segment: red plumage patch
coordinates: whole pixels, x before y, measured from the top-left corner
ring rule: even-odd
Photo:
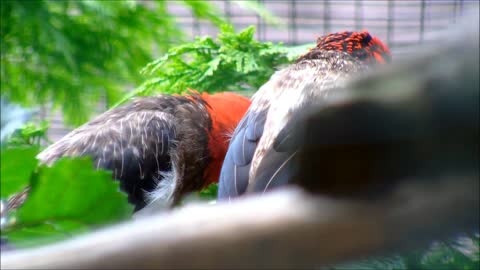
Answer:
[[[318,50],[345,52],[362,61],[369,63],[385,63],[391,61],[391,53],[388,47],[376,37],[370,35],[368,31],[355,32],[345,31],[344,32],[330,33],[328,35],[318,38],[316,47],[311,51]],[[308,58],[309,53],[308,53],[300,58],[304,59]]]
[[[388,62],[391,60],[390,51],[387,46],[382,43],[379,39],[370,35],[368,31],[355,32],[343,31],[345,32],[332,33],[328,35],[321,37],[317,40],[317,48],[324,50],[330,50],[346,52],[355,57],[361,60],[369,62],[375,60],[380,63]]]
[[[211,95],[207,93],[202,93],[201,97],[209,104],[208,109],[212,122],[212,128],[209,133],[209,143],[208,147],[210,154],[210,162],[204,174],[205,180],[205,186],[218,181],[220,170],[224,160],[229,143],[230,137],[233,132],[247,110],[251,103],[250,99],[234,93],[225,92]]]

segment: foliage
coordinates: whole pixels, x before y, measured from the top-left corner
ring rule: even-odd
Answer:
[[[178,204],[178,207],[182,207],[192,203],[206,202],[207,203],[216,203],[218,188],[218,184],[216,183],[211,183],[211,184],[199,191],[193,192],[189,194],[187,194],[183,196]]]
[[[23,126],[26,122],[30,120],[33,113],[33,111],[11,103],[5,98],[1,96],[0,104],[1,114],[1,118],[0,143],[2,143],[10,137],[14,131]]]
[[[171,48],[165,55],[149,64],[142,70],[143,74],[149,76],[148,80],[135,90],[124,97],[122,103],[133,96],[152,95],[159,92],[164,93],[181,93],[189,89],[211,92],[226,91],[255,91],[268,80],[273,73],[281,66],[289,63],[299,56],[300,50],[287,48],[281,44],[273,44],[269,42],[260,42],[254,39],[255,28],[251,26],[236,34],[231,25],[222,25],[221,30],[216,40],[208,36],[197,38],[193,42],[187,43]],[[305,49],[305,45],[300,48]]]
[[[2,230],[2,237],[6,237],[8,241],[17,247],[26,247],[63,239],[74,235],[129,218],[132,213],[133,208],[127,201],[126,195],[119,190],[119,183],[112,180],[111,171],[95,170],[92,161],[88,158],[63,158],[50,167],[42,165],[37,167],[37,161],[35,157],[38,151],[36,147],[18,147],[2,149],[1,177],[0,181],[2,193],[2,198],[8,198],[21,191],[28,185],[29,189],[26,201],[16,210],[9,213],[10,225]]]
[[[32,121],[31,115],[35,112],[32,110],[28,110],[17,105],[10,103],[3,98],[2,99],[2,104],[1,124],[2,132],[0,144],[1,147],[26,146],[34,145],[39,146],[43,142],[50,142],[47,137],[47,133],[49,126],[49,121],[42,121],[39,123]]]
[[[213,183],[211,184],[199,192],[199,197],[203,199],[210,200],[216,200],[218,191],[218,185],[217,183]]]
[[[443,241],[436,241],[426,248],[382,258],[375,258],[328,268],[330,270],[391,270],[447,270],[451,269],[474,270],[480,268],[480,255],[479,251],[480,239],[480,234],[458,237]]]
[[[79,124],[84,122],[103,95],[109,105],[116,103],[123,93],[126,84],[132,85],[142,82],[138,72],[140,68],[153,59],[154,48],[160,53],[164,53],[171,44],[177,44],[184,40],[184,35],[167,9],[167,1],[161,0],[142,2],[133,0],[127,1],[87,1],[67,0],[63,1],[47,0],[27,1],[1,0],[1,87],[2,95],[15,102],[28,106],[53,103],[56,108],[60,107],[64,114],[66,122],[72,124]],[[214,7],[207,1],[185,1],[180,2],[189,8],[197,17],[207,19],[218,25],[224,21],[217,14]]]
[[[456,239],[447,241],[434,243],[428,251],[420,257],[420,262],[408,263],[407,265],[414,267],[419,266],[419,269],[446,269],[456,269],[471,270],[480,269],[480,255],[479,251],[480,237],[477,233],[477,235],[464,236]]]
[[[40,146],[41,141],[49,142],[47,135],[47,131],[49,127],[49,121],[41,121],[38,125],[34,122],[28,122],[17,129],[7,138],[7,144],[10,146],[35,145]]]

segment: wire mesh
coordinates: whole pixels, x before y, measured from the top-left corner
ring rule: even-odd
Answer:
[[[366,29],[386,42],[391,49],[394,56],[408,52],[408,47],[415,44],[429,42],[435,42],[435,33],[453,23],[467,10],[475,8],[479,1],[474,0],[445,0],[441,1],[425,0],[396,1],[392,0],[369,1],[365,0],[326,0],[322,1],[302,0],[255,0],[259,3],[264,5],[267,10],[280,19],[281,25],[276,25],[261,18],[253,12],[241,7],[238,2],[222,1],[211,1],[227,19],[239,30],[252,24],[257,26],[256,38],[263,41],[282,42],[288,45],[294,45],[314,42],[317,36],[332,32],[347,30],[361,30]],[[191,14],[188,10],[172,1],[169,7],[173,13],[177,15],[179,24],[193,37],[200,35],[216,35],[217,31],[210,23],[193,19]]]

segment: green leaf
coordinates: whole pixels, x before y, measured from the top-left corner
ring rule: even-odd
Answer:
[[[76,234],[87,232],[89,228],[83,224],[72,221],[60,220],[53,223],[47,221],[43,223],[36,225],[25,227],[21,227],[8,233],[8,238],[9,242],[15,243],[15,248],[24,248],[38,245],[42,245],[66,239]]]
[[[212,76],[217,69],[220,64],[221,60],[220,58],[215,58],[215,59],[211,61],[208,63],[208,67],[207,69],[199,80],[201,80],[200,81],[205,79],[209,76]]]
[[[32,181],[31,191],[27,200],[23,206],[19,209],[18,214],[19,221],[25,224],[42,222],[46,220],[65,219],[75,220],[89,224],[102,224],[128,217],[131,213],[132,207],[127,203],[126,195],[119,190],[119,183],[112,180],[112,171],[96,170],[90,158],[79,158],[75,159],[65,158],[59,160],[51,167],[42,167],[37,178]],[[37,207],[40,205],[44,206],[41,208]]]
[[[0,169],[1,174],[0,178],[1,190],[1,198],[7,198],[15,193],[20,191],[28,185],[31,177],[37,165],[38,161],[35,157],[38,152],[38,147],[20,147],[18,148],[10,148],[2,149],[0,160],[1,160]]]
[[[17,220],[14,226],[7,231],[7,237],[17,245],[21,246],[33,244],[39,244],[60,239],[126,219],[131,216],[133,208],[127,201],[127,196],[119,190],[119,183],[112,180],[112,175],[110,171],[96,170],[90,158],[64,158],[59,160],[51,167],[40,167],[38,174],[32,178],[31,189],[26,201],[17,211],[16,216]]]
[[[186,205],[190,203],[203,202],[215,203],[217,198],[218,188],[218,184],[216,183],[212,183],[206,187],[202,190],[201,191],[193,192],[182,197],[181,201],[179,203],[180,207]]]
[[[28,122],[16,130],[7,138],[6,145],[14,147],[35,145],[39,146],[42,140],[46,142],[50,142],[47,136],[47,131],[49,127],[49,121],[41,121],[38,125],[33,122]]]
[[[239,33],[238,37],[240,41],[247,42],[248,42],[252,41],[256,30],[254,26],[250,26],[248,27]]]
[[[218,185],[217,183],[213,183],[209,185],[204,189],[199,192],[199,197],[203,199],[212,200],[216,200],[218,191]]]

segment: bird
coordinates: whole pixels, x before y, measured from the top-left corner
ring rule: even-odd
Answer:
[[[96,168],[111,170],[113,178],[120,181],[120,189],[128,194],[128,202],[134,205],[134,213],[150,205],[160,205],[162,209],[172,207],[179,203],[182,196],[194,191],[198,191],[212,183],[216,183],[231,134],[239,121],[250,105],[250,99],[239,94],[228,92],[211,94],[189,90],[187,94],[163,95],[133,98],[131,101],[106,111],[83,125],[75,129],[37,155],[40,163],[49,166],[62,157],[91,157]]]
[[[378,199],[389,195],[404,185],[414,186],[416,191],[426,188],[433,190],[451,186],[435,196],[441,198],[449,198],[461,189],[473,192],[463,192],[462,197],[478,207],[480,122],[479,37],[478,12],[472,12],[459,23],[437,34],[442,43],[418,45],[410,55],[380,71],[374,72],[350,82],[344,88],[335,90],[336,97],[326,100],[322,106],[313,106],[294,116],[296,120],[291,132],[288,152],[297,151],[298,163],[297,184],[310,192],[340,198],[359,198]],[[478,212],[456,208],[452,211],[468,213],[474,221],[478,229]]]
[[[322,100],[328,97],[338,87],[342,86],[350,78],[365,72],[378,65],[391,62],[391,53],[389,48],[378,38],[365,31],[347,31],[330,33],[317,39],[317,45],[299,58],[292,64],[276,72],[252,97],[252,104],[236,128],[229,145],[221,171],[218,190],[218,200],[229,200],[242,194],[263,193],[269,190],[292,182],[296,152],[285,151],[283,143],[288,139],[294,120],[290,117],[310,104],[321,105]]]

